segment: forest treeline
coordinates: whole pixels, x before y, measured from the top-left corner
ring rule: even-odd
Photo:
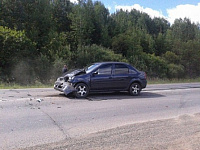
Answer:
[[[146,72],[148,76],[152,77],[167,78],[192,78],[199,77],[200,73],[200,25],[192,22],[189,18],[181,19],[177,18],[172,25],[164,18],[152,18],[147,14],[134,9],[130,12],[121,10],[111,14],[104,4],[98,1],[86,0],[79,0],[79,3],[74,4],[67,0],[0,0],[0,81],[13,82],[24,84],[31,84],[37,82],[45,83],[50,81],[51,79],[55,80],[61,73],[62,65],[67,64],[69,68],[80,68],[94,62],[105,61],[121,61],[130,63],[138,69]]]

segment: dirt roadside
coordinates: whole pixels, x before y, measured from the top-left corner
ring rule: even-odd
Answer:
[[[171,119],[160,120],[140,123],[129,125],[124,126],[104,131],[96,133],[91,134],[87,136],[76,139],[66,139],[65,141],[61,141],[57,143],[53,143],[49,144],[26,148],[26,150],[44,150],[48,149],[59,150],[128,150],[132,149],[137,150],[156,150],[160,149],[165,150],[195,150],[200,149],[200,113],[193,115],[186,115]]]

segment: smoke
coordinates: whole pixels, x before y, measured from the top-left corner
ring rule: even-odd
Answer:
[[[25,61],[21,61],[15,65],[12,71],[12,77],[13,77],[15,82],[23,85],[32,84],[35,82],[35,73],[33,68],[30,63],[31,62]]]
[[[62,59],[58,59],[51,63],[50,62],[47,58],[43,57],[39,57],[35,60],[23,60],[14,65],[14,66],[11,72],[11,76],[14,82],[19,84],[22,85],[32,85],[36,83],[49,84],[53,84],[58,77],[62,75],[62,70],[63,66],[65,63]]]

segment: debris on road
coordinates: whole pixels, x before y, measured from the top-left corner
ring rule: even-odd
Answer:
[[[42,99],[37,99],[37,102],[42,102],[44,100]]]
[[[1,99],[1,101],[8,101],[5,99]]]

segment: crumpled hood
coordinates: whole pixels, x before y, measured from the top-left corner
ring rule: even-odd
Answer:
[[[63,76],[64,77],[72,77],[78,75],[86,73],[85,72],[85,70],[83,69],[76,69],[78,70],[74,70],[70,72],[66,72],[68,73]]]
[[[69,78],[77,75],[84,74],[86,73],[84,69],[79,69],[75,70],[69,71],[68,72],[64,74],[56,80],[62,82],[64,81],[66,81],[64,82],[68,81]]]

